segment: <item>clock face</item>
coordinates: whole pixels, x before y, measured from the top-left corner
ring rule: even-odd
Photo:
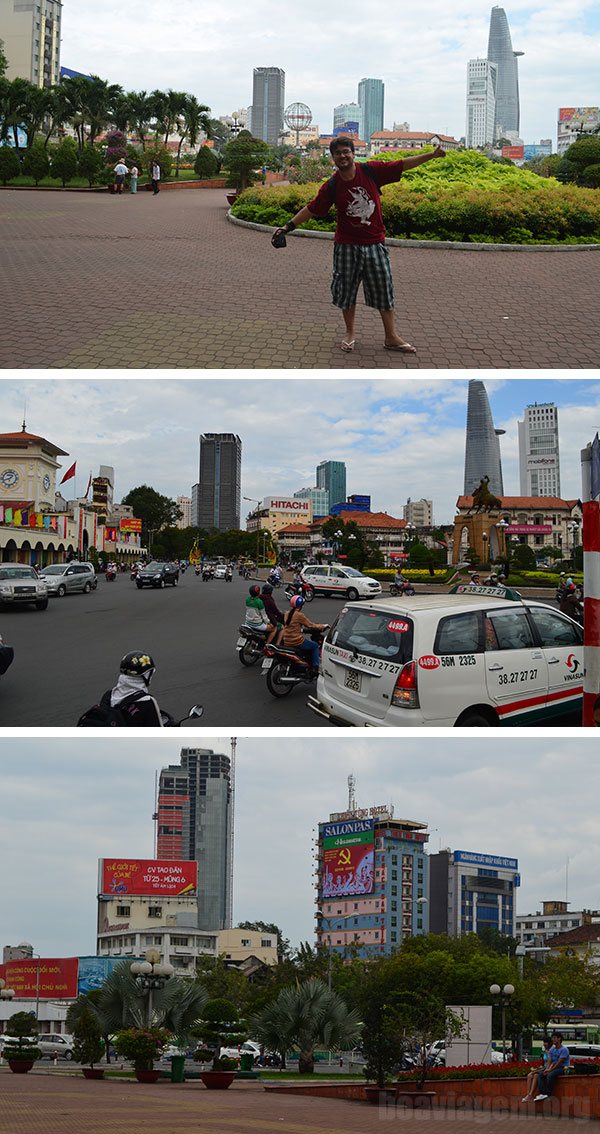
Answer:
[[[19,482],[19,476],[15,469],[5,469],[0,475],[0,481],[5,488],[12,488]]]
[[[43,487],[47,492],[49,489],[51,484],[50,477],[46,474],[43,479]]]

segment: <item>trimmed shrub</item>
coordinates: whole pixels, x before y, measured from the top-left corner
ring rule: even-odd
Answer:
[[[90,187],[99,180],[101,172],[104,167],[104,159],[101,151],[94,145],[89,144],[84,147],[79,156],[78,167],[78,173],[83,177],[87,178]]]
[[[47,151],[43,143],[35,143],[25,154],[22,165],[22,172],[27,176],[33,177],[36,186],[48,175],[50,168],[50,163]]]
[[[12,147],[2,146],[0,149],[0,179],[4,185],[18,177],[21,171],[21,167],[19,158],[16,152]]]
[[[62,181],[63,188],[76,174],[77,170],[78,158],[76,146],[71,139],[64,139],[54,150],[51,156],[51,176]]]
[[[213,177],[217,174],[219,167],[218,160],[213,152],[209,147],[203,146],[199,150],[194,163],[194,170],[200,178],[205,179]]]

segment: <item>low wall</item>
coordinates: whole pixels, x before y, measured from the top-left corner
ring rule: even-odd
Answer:
[[[454,1111],[460,1109],[494,1112],[505,1112],[571,1118],[600,1119],[600,1076],[568,1075],[559,1078],[555,1085],[554,1094],[544,1102],[525,1104],[521,1102],[526,1087],[524,1078],[497,1078],[464,1080],[460,1081],[436,1080],[427,1081],[423,1090],[435,1092],[434,1106],[438,1109]],[[264,1089],[323,1098],[341,1098],[356,1101],[367,1101],[363,1083],[304,1083],[266,1084]],[[382,1104],[393,1107],[395,1103],[382,1097]],[[410,1090],[413,1084],[407,1083],[406,1088]]]

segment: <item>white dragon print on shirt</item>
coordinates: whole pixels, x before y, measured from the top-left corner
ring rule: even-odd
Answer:
[[[346,212],[349,217],[355,217],[359,219],[361,224],[367,225],[371,224],[370,218],[375,210],[375,203],[363,187],[359,187],[349,191],[351,199],[348,204]]]

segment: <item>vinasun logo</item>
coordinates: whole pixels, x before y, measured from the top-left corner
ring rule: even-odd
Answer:
[[[579,660],[572,654],[570,654],[566,661],[567,668],[574,674],[578,672],[580,665]]]

